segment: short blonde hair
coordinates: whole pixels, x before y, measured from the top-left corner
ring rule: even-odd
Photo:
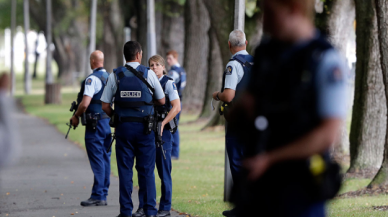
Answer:
[[[163,57],[159,55],[155,55],[151,57],[148,62],[148,63],[150,67],[150,63],[151,61],[156,62],[163,66],[165,66],[165,61]],[[167,74],[166,70],[163,70],[163,74],[166,75],[167,75]]]

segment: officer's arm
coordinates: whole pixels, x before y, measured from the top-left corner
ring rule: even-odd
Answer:
[[[110,103],[108,103],[102,102],[102,110],[110,117],[112,117],[113,113],[113,109],[111,108]]]
[[[80,116],[85,112],[90,104],[90,103],[92,99],[92,97],[85,95],[84,94],[82,101],[81,101],[75,114],[75,115],[79,117]]]
[[[176,99],[172,101],[171,102],[172,108],[169,112],[166,118],[164,119],[162,124],[165,125],[171,121],[181,110],[181,103],[179,98],[177,99]]]
[[[227,88],[221,93],[222,92],[218,93],[218,95],[219,99],[224,102],[228,103],[232,101],[234,99],[235,95],[235,90]]]

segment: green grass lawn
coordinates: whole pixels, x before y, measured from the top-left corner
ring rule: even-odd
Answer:
[[[229,204],[223,202],[224,147],[224,134],[222,128],[206,131],[200,130],[205,123],[201,122],[191,122],[197,118],[192,115],[183,114],[181,118],[180,130],[181,138],[181,155],[179,161],[173,161],[173,169],[172,173],[173,179],[173,208],[178,211],[188,213],[194,216],[210,217],[215,216],[221,216],[221,211],[231,208]],[[18,75],[17,89],[18,97],[21,98],[27,112],[31,114],[45,119],[65,135],[68,128],[65,124],[69,119],[71,115],[69,111],[70,104],[76,97],[76,88],[66,88],[62,96],[62,105],[44,105],[41,91],[43,84],[43,80],[33,81],[33,94],[28,96],[22,95],[22,86],[20,81],[22,77]],[[329,216],[388,216],[388,212],[375,210],[374,211],[373,206],[377,206],[388,205],[388,196],[384,195],[378,196],[366,196],[354,198],[338,199],[333,200],[328,203],[328,211]],[[371,181],[368,179],[350,179],[345,181],[340,193],[357,190],[366,186]],[[71,130],[69,139],[84,147],[84,128],[80,127],[75,130]],[[117,167],[115,155],[115,149],[113,149],[111,166],[113,174],[117,176]],[[137,186],[137,177],[135,171],[134,178],[134,185]],[[156,178],[157,186],[160,186],[159,178]],[[160,188],[157,193],[160,198]]]

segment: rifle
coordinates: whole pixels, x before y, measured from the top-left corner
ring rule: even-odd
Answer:
[[[78,106],[75,101],[73,101],[70,108],[70,112],[73,112],[73,117],[78,108]],[[70,119],[70,123],[66,123],[67,126],[69,126],[69,128],[65,137],[66,140],[68,136],[72,126],[72,122]],[[74,131],[76,129],[75,125],[74,127]]]
[[[112,140],[109,147],[107,151],[107,153],[109,153],[113,144],[113,143],[116,138],[115,133],[113,133],[112,136]]]
[[[163,148],[163,144],[166,143],[162,140],[162,136],[160,134],[162,125],[162,121],[161,121],[157,122],[157,123],[155,127],[156,128],[155,131],[155,140],[157,147],[157,148],[161,148],[163,155],[164,159],[166,160],[165,152]]]

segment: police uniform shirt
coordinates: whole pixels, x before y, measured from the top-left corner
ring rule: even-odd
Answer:
[[[103,84],[102,84],[101,80],[97,77],[93,75],[91,75],[85,80],[85,84],[84,95],[88,96],[93,98],[94,95],[98,93],[101,89]],[[103,71],[105,71],[104,68]]]
[[[174,70],[171,69],[169,72],[169,76],[173,79],[174,79],[175,84],[176,83],[179,83],[180,81],[180,77],[179,73]],[[180,64],[178,63],[173,66],[180,67]]]
[[[166,84],[165,90],[165,94],[169,96],[169,100],[170,102],[174,100],[179,99],[179,95],[177,89],[177,88],[174,81],[170,80],[168,80]],[[163,76],[158,80],[160,81],[164,76]]]
[[[345,119],[347,115],[348,109],[348,96],[347,81],[349,74],[349,69],[344,59],[337,50],[331,49],[322,54],[322,61],[317,69],[317,77],[316,83],[318,96],[318,113],[321,118],[336,118]]]
[[[114,96],[116,92],[117,88],[115,73],[111,73],[109,76],[107,84],[103,92],[101,99],[102,102],[107,103],[111,103]],[[150,93],[154,95],[157,100],[161,99],[165,96],[163,92],[163,90],[159,81],[156,75],[152,70],[148,70],[147,82],[154,88],[155,92],[154,94],[150,89]],[[136,69],[140,64],[138,62],[130,62],[126,64]]]
[[[244,75],[244,71],[242,65],[237,61],[229,61],[227,65],[225,71],[226,69],[225,84],[224,89],[229,89],[236,90],[236,88],[238,84],[242,79]],[[237,55],[249,55],[249,53],[245,50],[243,50],[236,53],[232,56],[232,58]]]

